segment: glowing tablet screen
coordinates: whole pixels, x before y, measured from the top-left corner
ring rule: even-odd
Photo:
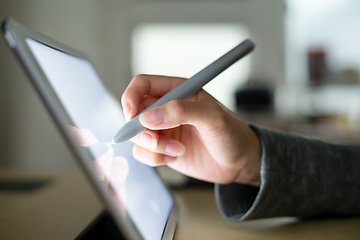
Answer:
[[[107,91],[92,65],[89,61],[54,49],[31,39],[27,37],[26,42],[38,63],[68,114],[74,125],[69,127],[82,147],[89,148],[95,160],[91,163],[116,202],[121,213],[130,217],[144,239],[161,239],[162,234],[173,204],[173,199],[154,169],[135,160],[132,155],[133,143],[129,141],[121,144],[110,145],[112,138],[124,123],[122,111],[117,101]]]

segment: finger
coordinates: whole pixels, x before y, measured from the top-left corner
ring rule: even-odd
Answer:
[[[224,107],[216,101],[196,102],[187,101],[179,100],[173,100],[160,106],[145,112],[141,114],[139,119],[141,124],[147,128],[154,130],[168,129],[178,127],[178,126],[188,124],[193,125],[198,128],[211,130],[212,129],[222,127],[226,122],[226,111]]]
[[[177,157],[174,157],[161,154],[152,152],[138,145],[135,145],[133,148],[133,154],[134,158],[141,162],[150,166],[156,166],[168,164],[173,162],[177,160]]]
[[[158,100],[160,99],[156,97],[147,97],[149,96],[145,97],[140,101],[138,111],[141,112],[145,109],[147,108]],[[132,111],[129,106],[129,104],[127,104],[124,108],[123,106],[123,110],[125,117],[126,122],[128,122],[132,118],[136,116],[132,116]]]
[[[152,151],[156,151],[159,141],[159,135],[156,131],[152,131],[147,129],[145,130],[134,137],[131,140],[135,143],[147,149]]]
[[[140,101],[138,111],[141,112],[145,109],[147,108],[158,100],[159,100],[159,98],[153,97],[145,97]],[[131,111],[130,107],[128,103],[124,108],[123,106],[123,114],[124,112],[126,122],[127,122],[132,119],[132,118],[136,116],[132,114],[132,109]]]
[[[139,113],[139,103],[144,96],[148,95],[156,97],[161,97],[182,83],[187,79],[182,78],[161,76],[151,75],[145,75],[141,74],[143,75],[138,75],[134,77],[125,91],[121,99],[121,101],[125,114],[128,114],[131,118]]]
[[[136,136],[133,140],[136,144],[152,152],[156,153],[170,156],[174,157],[181,156],[185,153],[185,146],[180,142],[172,138],[158,133],[154,131],[146,130]]]
[[[150,106],[158,100],[160,99],[157,97],[146,97],[142,99],[139,105],[139,112],[141,112]]]

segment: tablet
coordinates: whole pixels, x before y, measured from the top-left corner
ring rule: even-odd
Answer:
[[[3,22],[2,27],[4,37],[22,64],[35,88],[49,111],[80,165],[95,189],[122,235],[126,239],[172,239],[175,229],[177,216],[174,198],[171,194],[154,169],[135,160],[132,154],[133,143],[129,141],[119,144],[111,144],[112,138],[125,122],[119,103],[106,88],[88,58],[56,41],[22,25],[14,20],[8,19]]]

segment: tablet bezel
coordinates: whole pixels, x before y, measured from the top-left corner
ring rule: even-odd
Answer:
[[[56,50],[85,60],[92,63],[86,56],[38,32],[23,25],[12,19],[7,19],[2,24],[2,29],[4,36],[10,47],[14,52],[30,78],[32,83],[52,117],[76,158],[80,166],[83,170],[100,197],[111,216],[112,216],[120,231],[126,239],[143,239],[129,215],[124,219],[119,212],[118,208],[94,170],[89,162],[95,160],[89,150],[81,148],[73,135],[67,126],[74,125],[69,116],[53,89],[24,39],[29,38]],[[175,200],[169,215],[162,235],[162,239],[172,239],[174,234],[177,221],[177,210]]]

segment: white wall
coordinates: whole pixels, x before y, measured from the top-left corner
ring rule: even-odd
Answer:
[[[309,49],[320,48],[326,52],[327,56],[326,63],[331,73],[338,73],[346,69],[351,68],[360,71],[360,47],[359,49],[360,33],[358,30],[360,23],[360,1],[356,0],[287,0],[288,9],[288,13],[286,17],[286,23],[287,58],[286,78],[289,83],[301,86],[305,86],[309,83],[307,53]]]
[[[70,168],[74,166],[73,159],[54,125],[35,92],[27,77],[15,57],[6,45],[2,38],[0,42],[1,62],[0,80],[5,86],[0,90],[4,100],[1,112],[1,131],[1,155],[0,162],[4,165],[9,165],[24,168]],[[1,19],[9,16],[62,42],[89,54],[95,61],[95,65],[101,65],[99,61],[102,51],[98,33],[102,22],[97,22],[98,14],[98,4],[85,1],[48,1],[44,0],[32,1],[12,0],[14,1],[0,1]]]
[[[31,27],[43,33],[85,53],[92,59],[100,75],[111,90],[119,97],[131,79],[131,31],[138,23],[147,22],[240,22],[246,25],[250,30],[253,38],[258,45],[253,55],[253,64],[252,75],[268,79],[274,84],[284,81],[284,41],[283,18],[285,7],[283,0],[201,1],[172,1],[154,0],[150,1],[118,0],[99,1],[94,0],[60,1],[34,0],[16,0],[8,1],[0,0],[0,19],[10,16]],[[68,150],[19,64],[6,45],[4,40],[0,38],[0,135],[0,166],[13,166],[21,168],[44,169],[64,169],[74,167],[73,158]]]

